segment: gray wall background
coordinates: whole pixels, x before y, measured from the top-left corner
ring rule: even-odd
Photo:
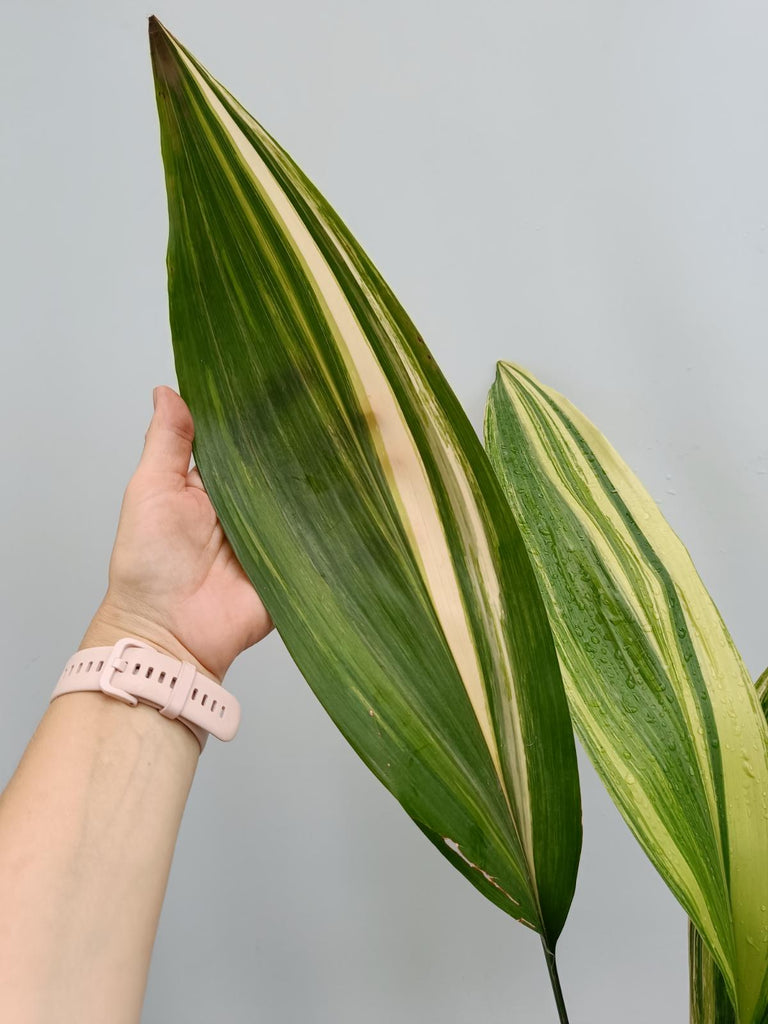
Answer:
[[[746,0],[545,0],[535,3],[330,0],[259,3],[165,0],[154,10],[132,0],[67,3],[3,0],[0,32],[3,368],[0,377],[2,656],[5,690],[0,717],[0,784],[8,780],[102,594],[122,493],[141,451],[155,383],[175,385],[165,293],[166,207],[145,21],[154,12],[279,139],[342,214],[411,313],[478,427],[497,357],[515,360],[567,395],[595,421],[645,482],[688,547],[754,674],[768,663],[763,592],[768,555],[768,406],[765,402],[768,215],[766,7]],[[238,660],[226,681],[243,702],[244,720],[235,743],[208,743],[187,805],[155,949],[143,1022],[307,1024],[519,1024],[556,1021],[538,939],[486,901],[431,846],[345,743],[273,634]],[[585,840],[577,894],[560,946],[561,971],[574,1024],[687,1020],[686,922],[582,758]]]

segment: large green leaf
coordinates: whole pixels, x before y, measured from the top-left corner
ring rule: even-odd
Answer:
[[[736,1024],[735,1010],[729,996],[722,974],[693,924],[689,924],[690,1003],[691,1007],[690,1024]],[[768,668],[758,679],[756,685],[757,692],[764,713],[768,718]],[[763,1020],[763,1024],[768,1024],[768,1013]]]
[[[638,479],[590,422],[567,400],[516,366],[500,362],[486,410],[486,445],[532,556],[545,597],[576,729],[615,802],[651,859],[694,922],[721,969],[742,1024],[761,1020],[768,1000],[768,728],[747,671],[686,550]]]
[[[581,836],[575,748],[556,652],[532,566],[481,442],[410,320],[344,224],[280,146],[159,22],[149,22],[170,221],[167,259],[171,324],[178,383],[196,421],[195,461],[234,551],[261,595],[288,649],[314,692],[351,745],[441,852],[491,901],[541,933],[550,952],[563,925],[573,893]]]

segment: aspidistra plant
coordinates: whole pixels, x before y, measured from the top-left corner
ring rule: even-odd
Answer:
[[[232,547],[268,610],[293,659],[343,735],[441,853],[493,903],[541,935],[562,1021],[566,1019],[553,953],[572,899],[581,841],[581,820],[574,740],[553,638],[529,556],[481,442],[411,321],[344,224],[283,149],[154,17],[150,37],[169,210],[168,273],[171,330],[179,388],[195,419],[194,460]]]
[[[756,690],[730,636],[689,555],[642,484],[597,429],[568,400],[515,365],[501,362],[488,400],[485,423],[486,446],[533,559],[549,613],[575,728],[613,799],[649,857],[689,915],[698,936],[692,944],[694,1021],[727,1024],[729,1003],[735,1024],[763,1024],[768,1009],[768,729]]]

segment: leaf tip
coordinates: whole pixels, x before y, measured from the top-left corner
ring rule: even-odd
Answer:
[[[148,29],[150,49],[153,68],[156,77],[169,85],[178,81],[179,77],[179,72],[173,57],[170,41],[172,37],[165,27],[154,14],[148,18]]]
[[[524,382],[534,382],[535,379],[531,373],[523,367],[516,363],[501,360],[497,362],[497,380],[505,382],[509,386],[517,388]]]
[[[152,43],[155,36],[164,33],[165,30],[163,25],[155,15],[150,15],[148,19],[148,28],[150,43]]]
[[[504,360],[498,360],[496,364],[496,380],[500,383],[511,376],[514,376],[514,364]]]
[[[503,360],[497,360],[496,365],[496,380],[498,381],[503,378],[504,374],[507,372],[510,365],[509,363]]]

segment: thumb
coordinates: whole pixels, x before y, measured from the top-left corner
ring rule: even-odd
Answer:
[[[145,444],[139,464],[139,468],[157,473],[180,474],[186,476],[190,464],[194,434],[194,424],[190,410],[180,395],[171,388],[164,386],[159,386],[153,391],[154,413],[145,437]]]

